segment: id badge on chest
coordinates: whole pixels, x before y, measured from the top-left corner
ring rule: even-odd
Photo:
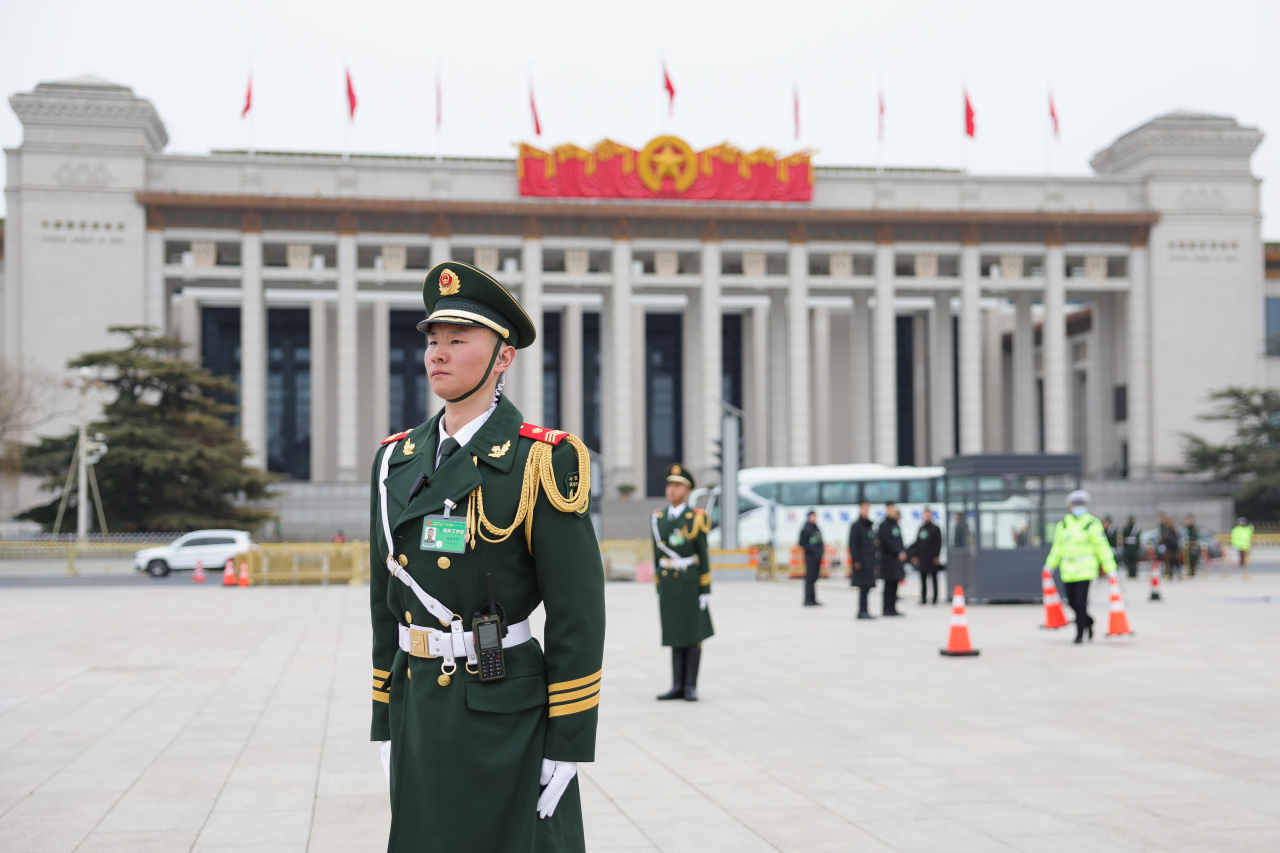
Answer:
[[[466,542],[466,518],[447,517],[443,515],[428,515],[424,517],[421,544],[421,550],[460,554],[465,552]]]

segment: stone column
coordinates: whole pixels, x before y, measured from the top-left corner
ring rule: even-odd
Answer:
[[[756,305],[751,311],[752,346],[747,354],[751,361],[752,392],[748,420],[743,429],[750,448],[749,464],[754,467],[767,465],[769,457],[769,432],[768,428],[770,407],[769,402],[769,307]]]
[[[877,228],[874,264],[876,308],[874,318],[874,354],[873,358],[874,406],[874,461],[880,464],[894,466],[898,464],[897,427],[897,398],[895,282],[894,244],[891,230],[887,228]]]
[[[934,307],[931,320],[930,373],[929,381],[930,401],[929,405],[931,449],[930,456],[931,464],[937,465],[944,459],[954,455],[954,413],[953,390],[951,292],[939,292],[934,294]]]
[[[1085,452],[1085,475],[1101,475],[1111,460],[1111,428],[1113,423],[1110,397],[1114,374],[1112,350],[1114,339],[1114,294],[1096,294],[1091,304],[1091,330],[1086,339],[1087,388]]]
[[[1037,418],[1038,414],[1037,397],[1035,383],[1035,352],[1032,319],[1032,294],[1024,291],[1014,294],[1015,311],[1012,346],[1012,445],[1014,453],[1034,453],[1039,451]]]
[[[355,481],[360,479],[358,437],[359,394],[358,369],[359,354],[356,264],[356,241],[354,233],[339,233],[337,245],[337,344],[336,348],[337,376],[336,400],[337,426],[337,479],[341,481]]]
[[[770,371],[769,385],[779,401],[789,401],[787,390],[789,380],[790,348],[788,297],[778,288],[769,293],[771,305],[769,319],[770,326],[768,367]],[[772,405],[768,407],[769,465],[782,466],[789,464],[790,439],[790,418],[786,405]]]
[[[831,313],[828,307],[817,307],[812,310],[811,335],[813,378],[813,418],[814,450],[811,462],[815,464],[829,464],[832,460],[832,394],[829,385],[831,374]]]
[[[636,430],[633,387],[631,277],[632,249],[629,232],[615,234],[612,257],[613,285],[609,307],[607,335],[604,341],[604,367],[609,373],[604,379],[608,387],[607,393],[610,399],[603,425],[607,432],[602,441],[602,450],[611,474],[610,488],[629,483],[641,490],[644,485],[638,481],[634,465],[636,434],[643,435],[643,430]]]
[[[373,378],[372,398],[374,434],[380,437],[390,433],[389,414],[389,394],[390,372],[389,358],[390,340],[390,307],[388,301],[380,300],[373,303],[373,338],[372,342]]]
[[[248,221],[241,239],[242,302],[241,309],[241,433],[251,452],[246,463],[262,469],[267,468],[267,313],[262,275],[262,239],[259,221]],[[257,219],[246,216],[246,221]]]
[[[544,423],[543,388],[544,371],[543,358],[543,339],[540,333],[531,345],[521,350],[517,356],[514,373],[520,377],[516,382],[516,398],[526,422],[540,425]],[[521,306],[541,333],[543,322],[542,286],[543,244],[536,222],[526,223],[526,233],[522,248],[522,259],[523,283],[520,295]],[[516,379],[515,374],[508,379]]]
[[[331,422],[330,401],[330,383],[328,365],[328,303],[320,299],[310,302],[310,356],[311,410],[311,476],[313,481],[326,481],[332,479],[333,475],[331,463],[329,426]]]
[[[584,426],[584,354],[583,331],[583,306],[579,303],[571,303],[564,308],[562,315],[561,366],[561,423],[558,427],[581,437]]]
[[[1146,478],[1150,473],[1152,457],[1150,425],[1149,330],[1149,294],[1147,232],[1144,228],[1134,230],[1130,248],[1129,265],[1130,287],[1127,312],[1128,328],[1128,361],[1127,396],[1129,467],[1129,478]]]
[[[1060,238],[1050,238],[1056,241],[1046,246],[1045,265],[1044,319],[1042,337],[1042,359],[1043,369],[1045,453],[1065,453],[1069,451],[1070,425],[1068,419],[1065,309],[1064,248]]]
[[[872,405],[871,373],[872,351],[869,309],[869,294],[859,291],[854,297],[854,306],[851,315],[851,415],[853,435],[853,462],[858,463],[868,463],[872,461]]]
[[[959,335],[960,454],[977,454],[982,452],[983,444],[982,358],[980,296],[980,257],[976,234],[969,234],[972,239],[963,241],[961,253],[961,297]]]
[[[704,230],[701,254],[700,335],[699,373],[702,378],[700,405],[694,408],[701,412],[701,429],[695,433],[701,436],[702,447],[692,457],[704,460],[704,475],[711,476],[715,450],[714,442],[720,438],[722,410],[718,402],[723,397],[722,382],[723,369],[721,291],[721,250],[718,233],[713,227]]]
[[[164,232],[161,227],[148,224],[146,232],[146,254],[145,258],[146,282],[144,313],[144,323],[154,327],[162,333],[168,333],[168,323],[166,323],[166,301],[164,267]]]
[[[807,244],[796,239],[800,235],[795,235],[790,246],[788,262],[789,283],[787,312],[788,328],[788,422],[789,463],[793,465],[810,465],[810,373],[808,340],[809,322],[807,269]]]
[[[203,364],[201,338],[202,307],[197,299],[188,294],[184,294],[181,299],[175,324],[177,336],[184,342],[184,348],[182,352],[182,358],[198,365]]]
[[[1004,386],[1003,343],[1003,332],[1002,311],[997,308],[983,310],[984,439],[984,452],[994,453],[1004,452],[1007,445],[1005,438],[1004,401],[1007,390]]]

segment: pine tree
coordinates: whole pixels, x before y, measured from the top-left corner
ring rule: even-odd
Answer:
[[[1218,405],[1215,411],[1199,416],[1201,420],[1233,423],[1236,431],[1233,437],[1221,443],[1213,443],[1193,434],[1183,433],[1185,466],[1179,472],[1209,474],[1216,480],[1234,481],[1239,484],[1235,500],[1236,512],[1252,519],[1280,519],[1280,392],[1269,388],[1249,388],[1234,386],[1209,394],[1209,399]]]
[[[180,357],[183,342],[143,326],[121,326],[108,330],[128,337],[129,345],[122,349],[86,353],[68,362],[71,369],[91,368],[116,396],[104,406],[101,419],[88,426],[88,434],[103,433],[110,451],[94,466],[109,530],[115,532],[154,531],[178,532],[206,528],[254,529],[275,516],[271,511],[244,504],[271,497],[268,488],[275,476],[244,464],[250,450],[226,418],[237,409],[216,399],[236,393],[236,384]],[[19,516],[52,527],[77,441],[77,429],[65,435],[45,438],[22,451],[24,472],[45,478],[42,488],[58,493],[54,500]],[[75,506],[74,492],[68,506]]]

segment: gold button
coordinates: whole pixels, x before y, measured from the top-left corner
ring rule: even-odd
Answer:
[[[406,674],[407,678],[411,679],[411,669],[406,668]]]
[[[446,556],[440,556],[438,560],[438,564],[439,568],[443,569],[447,569],[450,567],[451,563],[450,559]]]
[[[404,615],[406,623],[412,623],[412,617],[410,612],[406,611]]]
[[[667,576],[667,572],[668,571],[664,570],[661,573],[662,578]]]
[[[400,554],[397,559],[398,564],[402,567],[406,567],[408,562],[407,556],[403,554]]]
[[[451,680],[450,676],[446,674],[441,674],[437,679],[439,686],[446,687],[450,684]]]

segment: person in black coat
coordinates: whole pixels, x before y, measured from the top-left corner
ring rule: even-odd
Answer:
[[[811,510],[808,514],[807,520],[800,532],[798,543],[803,550],[806,568],[805,575],[805,593],[804,606],[817,606],[815,585],[819,575],[820,566],[824,553],[824,544],[821,533],[817,525],[817,512]]]
[[[900,514],[896,503],[886,503],[886,515],[877,529],[877,540],[880,556],[880,575],[884,583],[883,592],[882,616],[905,616],[896,609],[898,583],[905,578],[904,564],[907,558],[905,546],[902,539],[900,525]]]
[[[923,511],[923,521],[916,540],[911,549],[911,562],[921,574],[921,605],[928,603],[928,585],[932,581],[932,603],[936,605],[938,600],[938,573],[943,568],[940,559],[942,544],[942,534],[937,525],[933,522],[931,510],[926,507]]]
[[[849,546],[851,565],[851,586],[859,587],[859,610],[857,619],[872,619],[868,606],[869,592],[876,584],[876,574],[879,557],[876,546],[876,536],[875,527],[869,516],[871,504],[864,502],[860,505],[860,516],[851,526],[849,537]]]

